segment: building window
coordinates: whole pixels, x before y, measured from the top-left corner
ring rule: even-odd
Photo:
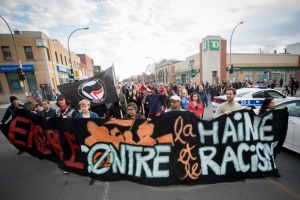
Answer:
[[[67,60],[65,55],[64,57],[65,59],[66,66],[68,66]]]
[[[233,71],[233,73],[231,75],[231,81],[234,82],[235,82],[236,79],[238,79],[238,71]]]
[[[246,80],[253,82],[254,72],[255,71],[246,71]]]
[[[2,49],[4,60],[11,60],[12,59],[10,49],[8,46],[3,46],[1,47]]]
[[[10,92],[12,93],[19,92],[23,92],[23,90],[20,84],[19,77],[17,72],[13,73],[5,73],[6,77]]]
[[[33,54],[31,46],[24,46],[25,55],[27,60],[31,60],[34,59],[33,56]]]
[[[257,83],[263,83],[264,81],[264,73],[265,75],[264,71],[257,71]]]
[[[50,57],[49,50],[46,46],[45,49],[46,47],[46,51],[48,59],[49,61],[50,59]]]
[[[56,61],[58,64],[58,59],[57,52],[55,52]]]
[[[63,63],[63,58],[61,53],[60,56],[62,65]]]
[[[26,75],[26,80],[28,84],[29,90],[30,92],[34,92],[38,89],[36,81],[36,78],[34,72],[27,72],[25,73]],[[42,83],[45,84],[47,83]]]
[[[290,78],[296,78],[296,71],[294,70],[290,70]]]

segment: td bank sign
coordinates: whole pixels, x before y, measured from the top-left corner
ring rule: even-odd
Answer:
[[[209,50],[220,50],[220,40],[216,40],[210,39],[212,40],[207,40],[203,41],[202,46],[202,48],[203,52],[208,50],[209,47]]]

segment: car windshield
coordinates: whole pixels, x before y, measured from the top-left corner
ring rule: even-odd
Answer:
[[[237,91],[236,97],[242,97],[251,91]]]
[[[293,116],[298,117],[300,116],[300,101],[292,101],[284,103],[283,103],[275,107],[276,111],[278,109],[282,109],[286,107],[287,108],[289,112],[289,116]]]

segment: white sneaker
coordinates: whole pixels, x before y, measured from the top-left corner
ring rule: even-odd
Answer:
[[[65,171],[64,170],[64,174],[69,174],[69,172]]]

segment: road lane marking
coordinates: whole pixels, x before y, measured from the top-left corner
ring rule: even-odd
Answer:
[[[268,179],[271,183],[275,184],[275,185],[283,190],[295,198],[299,200],[300,200],[300,195],[299,195],[287,187],[275,180],[275,179],[270,177],[266,177],[266,179]]]
[[[109,182],[105,182],[104,190],[105,189],[104,191],[103,200],[108,200],[109,184]]]

